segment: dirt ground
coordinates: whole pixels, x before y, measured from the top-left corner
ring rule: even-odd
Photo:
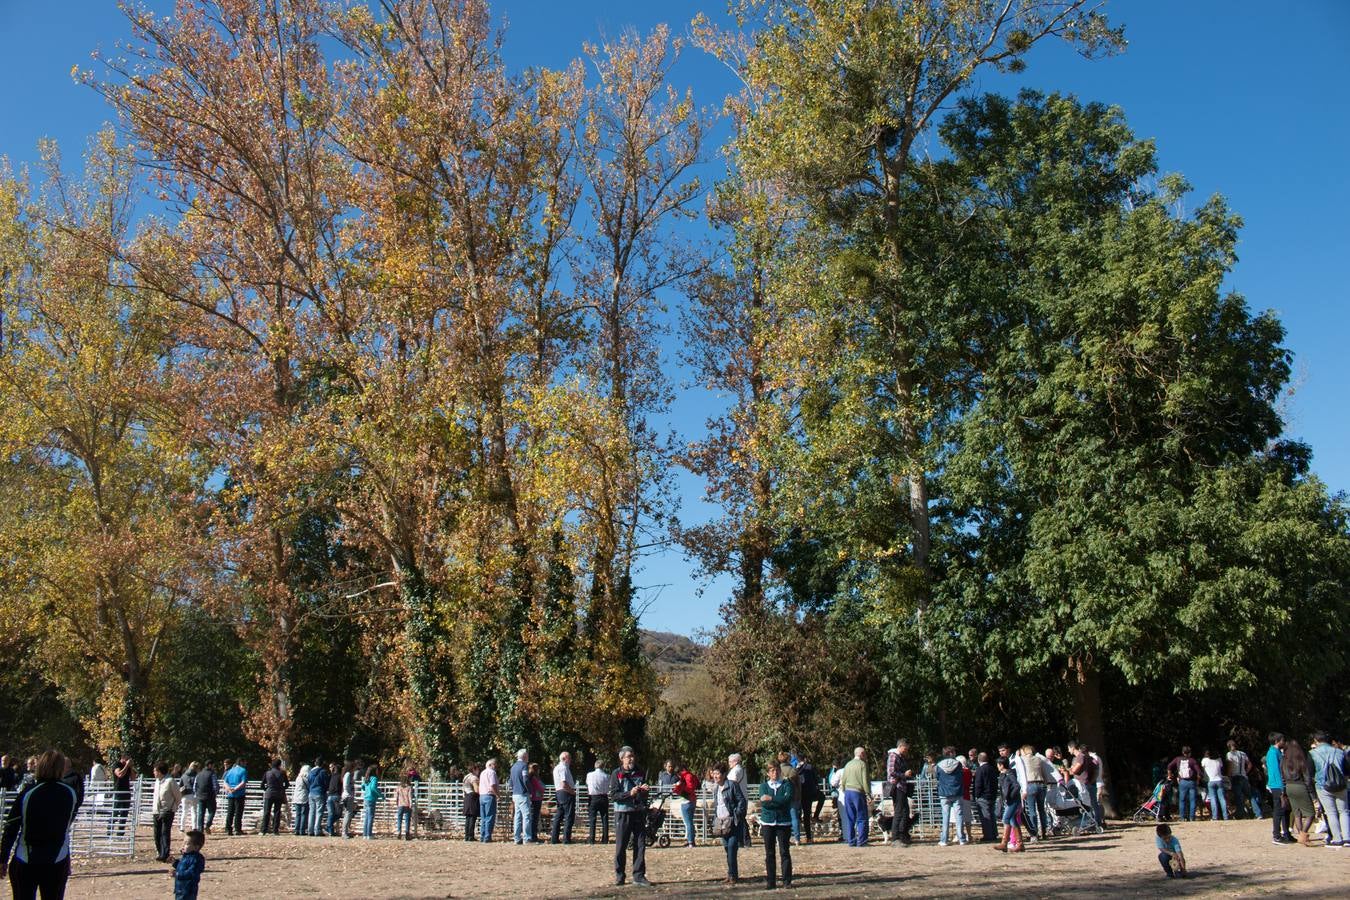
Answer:
[[[989,896],[1063,897],[1178,896],[1256,896],[1309,897],[1350,896],[1350,849],[1272,845],[1268,821],[1182,823],[1174,826],[1193,873],[1187,881],[1167,881],[1157,865],[1151,827],[1118,825],[1103,836],[1065,837],[1030,846],[1028,852],[1009,856],[983,845],[941,847],[922,842],[907,848],[876,844],[859,850],[834,843],[793,847],[794,896],[817,898]],[[275,837],[212,835],[205,849],[208,867],[201,886],[201,898],[355,898],[608,897],[637,894],[691,897],[717,896],[764,888],[764,851],[760,842],[740,853],[741,885],[723,886],[725,854],[719,847],[648,849],[648,875],[656,888],[613,887],[613,846],[524,846],[496,843],[486,846],[445,839],[412,841]],[[106,899],[172,897],[170,870],[153,860],[151,836],[146,832],[134,860],[78,862],[66,897]]]

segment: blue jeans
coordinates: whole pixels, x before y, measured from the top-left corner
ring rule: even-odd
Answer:
[[[964,830],[964,814],[962,798],[958,797],[951,798],[945,797],[940,797],[942,829],[940,833],[939,845],[945,847],[948,843],[949,825],[954,821],[959,844],[963,845],[967,843]]]
[[[791,831],[793,839],[799,841],[800,839],[800,810],[798,806],[794,805],[790,808],[791,824]]]
[[[1251,787],[1249,778],[1245,776],[1234,776],[1231,778],[1233,807],[1231,811],[1235,818],[1240,814],[1243,806],[1250,804],[1253,816],[1258,819],[1263,818],[1259,799]]]
[[[412,818],[412,808],[401,806],[397,808],[396,821],[396,836],[411,836]]]
[[[1226,794],[1221,782],[1211,781],[1209,785],[1209,797],[1212,820],[1221,820],[1229,818],[1228,807],[1226,799]]]
[[[317,836],[323,834],[323,825],[326,808],[324,795],[309,795],[309,828],[308,835]]]
[[[1045,785],[1041,783],[1029,783],[1026,788],[1026,794],[1023,804],[1023,813],[1029,832],[1034,835],[1041,836],[1048,831],[1049,821],[1046,810],[1045,797]]]
[[[1350,809],[1347,805],[1347,789],[1331,792],[1323,787],[1317,787],[1316,792],[1323,809],[1328,829],[1327,844],[1350,841]]]
[[[690,846],[695,845],[694,810],[694,803],[690,802],[685,802],[681,811],[685,827],[685,833],[686,843]]]
[[[1179,818],[1188,821],[1194,821],[1198,799],[1198,789],[1194,779],[1179,779],[1178,784],[1178,804]]]
[[[363,837],[368,839],[373,837],[373,830],[377,801],[364,804],[363,811]]]
[[[514,809],[513,816],[513,837],[516,843],[530,842],[534,839],[532,823],[531,807],[528,795],[512,795]]]
[[[491,794],[480,795],[480,840],[485,843],[490,841],[495,825],[497,797]]]
[[[327,803],[328,825],[327,831],[329,836],[336,836],[338,832],[339,821],[341,817],[341,796],[337,794],[327,796]]]
[[[739,843],[738,835],[734,833],[731,836],[723,839],[724,848],[726,853],[726,861],[728,876],[734,880],[738,878],[737,854]]]
[[[310,807],[307,801],[293,804],[294,810],[294,815],[293,830],[295,835],[305,835],[308,831],[308,816]]]
[[[866,799],[860,791],[852,790],[844,790],[844,798],[848,819],[848,842],[850,846],[861,847],[867,844],[868,829],[867,806]]]

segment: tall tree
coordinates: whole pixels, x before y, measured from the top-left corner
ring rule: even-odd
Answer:
[[[174,403],[187,389],[162,296],[138,283],[122,259],[132,241],[132,211],[137,197],[131,157],[106,130],[91,141],[84,182],[65,176],[53,145],[44,146],[45,183],[36,201],[28,198],[23,184],[9,178],[0,185],[0,204],[8,215],[0,249],[6,279],[0,292],[0,318],[7,324],[0,352],[0,457],[7,501],[0,510],[0,601],[39,648],[49,678],[61,688],[98,746],[120,746],[146,763],[156,714],[150,700],[168,632],[175,627],[180,607],[200,595],[198,544],[206,469],[179,431],[183,420]]]
[[[252,713],[253,735],[268,748],[286,755],[292,730],[292,665],[298,646],[293,534],[302,513],[316,503],[311,486],[324,475],[310,470],[301,423],[307,382],[303,370],[328,331],[343,329],[345,251],[340,237],[348,179],[325,128],[334,110],[328,67],[319,46],[325,11],[319,0],[177,0],[172,18],[162,19],[143,6],[126,7],[135,38],[127,56],[106,59],[107,78],[84,74],[117,111],[177,221],[135,262],[139,276],[198,316],[189,333],[205,354],[208,389],[216,393],[201,426],[229,480],[231,502],[221,506],[233,534],[230,551],[243,577],[239,623],[247,637],[260,645],[263,666],[258,703]]]
[[[1172,175],[1146,188],[1156,166],[1152,144],[1134,140],[1117,109],[1027,93],[1015,105],[997,96],[968,102],[943,128],[957,166],[982,196],[977,216],[998,240],[1011,309],[1005,337],[992,348],[978,401],[963,421],[962,439],[946,470],[943,486],[967,517],[971,556],[953,565],[949,595],[982,602],[947,605],[941,633],[983,643],[982,658],[1021,675],[1059,671],[1069,684],[1079,735],[1101,750],[1108,732],[1100,685],[1104,671],[1132,686],[1169,682],[1178,691],[1201,691],[1217,683],[1249,686],[1283,668],[1278,647],[1294,648],[1319,618],[1345,616],[1349,544],[1343,507],[1306,473],[1307,449],[1283,441],[1276,403],[1290,375],[1282,328],[1273,313],[1252,314],[1240,294],[1223,289],[1234,260],[1239,221],[1217,197],[1182,216],[1186,184]],[[1317,642],[1321,673],[1343,666],[1344,639]]]

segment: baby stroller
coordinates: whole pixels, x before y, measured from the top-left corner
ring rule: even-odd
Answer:
[[[1084,792],[1077,783],[1070,781],[1061,789],[1061,805],[1052,809],[1055,817],[1060,820],[1065,831],[1074,835],[1097,834],[1103,833],[1104,829],[1097,819],[1095,811]]]
[[[645,832],[646,843],[649,847],[653,845],[663,848],[669,847],[671,840],[669,835],[661,831],[667,817],[666,804],[669,798],[670,794],[663,794],[657,806],[653,808],[648,809]]]
[[[1167,781],[1160,781],[1156,785],[1147,801],[1141,805],[1132,817],[1133,821],[1139,823],[1161,821],[1165,815],[1168,786]]]

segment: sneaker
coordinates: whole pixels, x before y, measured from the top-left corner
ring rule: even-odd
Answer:
[[[653,887],[652,883],[643,876],[635,876],[632,883],[637,886],[648,887]]]
[[[615,886],[624,886],[626,882],[625,877],[616,877],[615,882]]]
[[[1283,839],[1279,838],[1272,838],[1272,844],[1278,845],[1282,845],[1286,843]]]

